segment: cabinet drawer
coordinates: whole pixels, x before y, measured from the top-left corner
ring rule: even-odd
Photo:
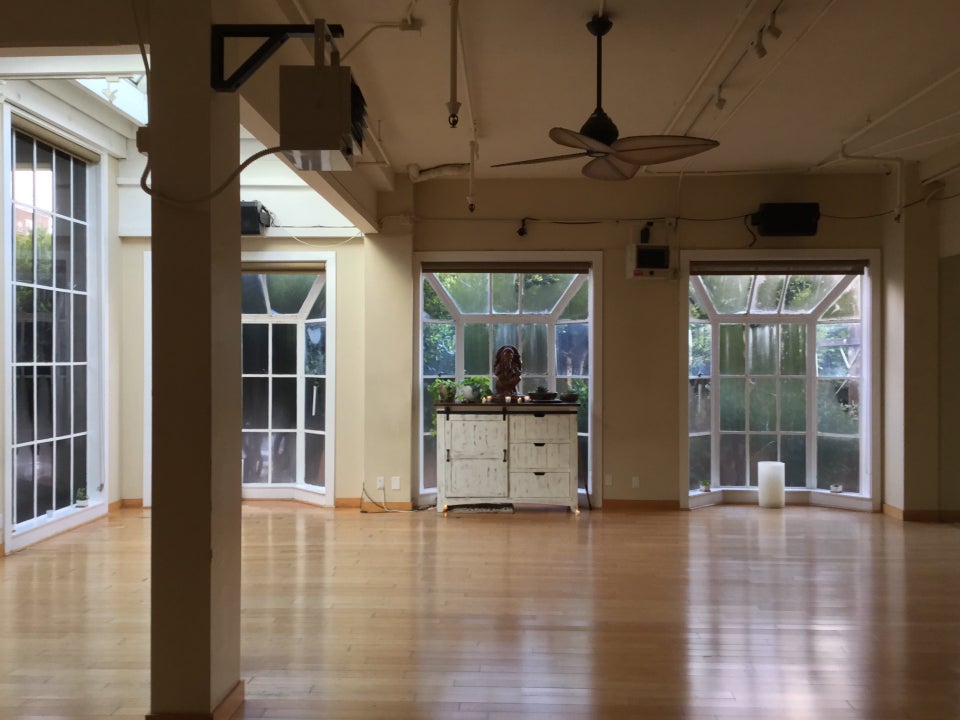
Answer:
[[[546,442],[529,442],[519,443],[511,442],[510,447],[509,462],[511,470],[552,470],[567,471],[571,469],[569,461],[570,443]]]
[[[531,472],[512,472],[510,475],[511,497],[522,498],[552,498],[565,497],[571,494],[570,481],[570,472],[545,472],[538,474]]]
[[[541,415],[528,414],[509,417],[509,428],[511,442],[542,442],[569,443],[570,439],[572,424],[575,420],[576,415],[553,413],[545,413]]]
[[[465,459],[449,463],[449,478],[446,488],[446,496],[451,497],[506,497],[508,492],[507,467],[501,460]]]

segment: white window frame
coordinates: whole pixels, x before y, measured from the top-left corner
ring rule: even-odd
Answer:
[[[335,466],[336,424],[335,420],[336,390],[336,253],[324,251],[267,251],[265,252],[241,252],[241,263],[324,263],[326,297],[326,355],[325,442],[324,488],[300,482],[292,483],[244,484],[241,477],[242,499],[293,499],[310,504],[333,507],[335,503]],[[300,327],[305,322],[301,320],[272,321],[265,315],[264,320],[274,324],[285,322],[298,324],[297,342],[298,358],[302,358],[303,353],[304,333]],[[302,412],[304,371],[298,360],[297,376],[297,413]],[[305,443],[297,442],[297,478],[303,477]],[[269,269],[258,269],[256,274],[269,273]],[[313,272],[305,270],[304,275]]]
[[[106,379],[111,371],[107,332],[109,311],[107,299],[103,291],[108,273],[108,257],[106,232],[109,194],[108,155],[104,147],[110,138],[78,138],[60,129],[69,124],[70,107],[58,100],[48,101],[38,96],[35,101],[45,100],[44,111],[57,115],[64,123],[49,121],[34,115],[27,105],[13,105],[9,100],[1,101],[0,128],[2,135],[2,207],[0,211],[4,259],[2,277],[3,290],[0,303],[3,325],[3,426],[4,441],[0,456],[3,460],[3,524],[4,552],[9,553],[83,524],[106,514],[109,508],[110,485],[111,434],[107,427],[108,390]],[[87,471],[89,505],[83,508],[72,505],[54,511],[52,519],[44,516],[13,525],[14,456],[6,439],[12,437],[14,396],[12,343],[13,323],[10,295],[14,271],[12,257],[6,254],[12,250],[12,221],[10,214],[13,202],[11,185],[13,154],[12,138],[14,116],[18,116],[88,150],[100,158],[97,162],[87,162],[87,369]]]
[[[861,398],[866,402],[860,416],[860,494],[835,494],[815,488],[787,488],[787,502],[876,512],[880,510],[882,501],[881,452],[881,301],[881,252],[874,249],[796,249],[785,250],[681,250],[679,264],[679,322],[684,331],[680,332],[678,406],[680,410],[678,432],[680,437],[678,489],[680,506],[688,509],[727,502],[756,502],[757,488],[751,486],[719,489],[707,494],[691,494],[689,489],[688,368],[687,327],[689,320],[690,263],[694,261],[744,261],[867,260],[867,268],[861,279],[861,319],[862,333]],[[815,358],[817,318],[812,314],[800,314],[797,319],[812,323],[813,332],[807,330],[808,355],[812,344]],[[759,315],[716,316],[706,307],[712,323],[716,317],[742,323]],[[816,411],[816,393],[807,393],[808,417]],[[719,403],[711,402],[712,427],[717,428]],[[816,473],[815,456],[811,467],[811,448],[807,446],[807,474]],[[712,345],[712,363],[718,363],[718,339],[714,337]],[[836,287],[818,307],[831,297],[837,297],[840,291]],[[716,433],[712,433],[712,455],[716,450]],[[784,316],[777,316],[777,322],[785,321]],[[810,372],[808,363],[807,379],[809,384]],[[768,323],[773,316],[766,316]]]
[[[589,319],[590,377],[589,385],[590,409],[589,428],[591,455],[587,464],[586,491],[594,508],[602,507],[602,484],[596,480],[602,476],[602,366],[601,323],[596,320],[602,316],[602,276],[603,252],[552,251],[542,252],[479,252],[430,252],[414,253],[414,265],[416,269],[413,327],[415,339],[413,365],[415,374],[413,403],[416,409],[415,438],[416,447],[414,476],[417,480],[418,504],[422,506],[436,501],[436,488],[422,488],[423,448],[423,373],[422,362],[423,332],[422,281],[429,271],[423,271],[423,265],[431,263],[462,263],[465,267],[474,262],[479,266],[495,262],[520,263],[585,262],[590,264],[589,278],[591,291],[588,296]],[[463,329],[464,318],[456,312],[452,312],[453,320],[439,322],[456,325],[456,354],[455,377],[464,377]],[[537,315],[492,314],[469,314],[470,322],[482,322],[529,324]],[[575,280],[558,301],[558,305],[569,301],[587,278]],[[559,317],[559,312],[540,314],[548,326],[548,347],[552,331],[551,317]],[[548,376],[555,376],[556,358],[548,356]],[[435,281],[430,277],[431,286],[437,291]],[[442,299],[446,293],[438,292]],[[478,267],[478,272],[486,271]]]

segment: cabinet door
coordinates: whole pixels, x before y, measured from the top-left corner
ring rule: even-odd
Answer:
[[[495,460],[485,459],[464,459],[454,460],[449,463],[449,470],[446,497],[469,498],[498,498],[507,496],[508,488],[507,464],[499,458]]]
[[[453,417],[449,420],[447,442],[451,460],[462,458],[484,458],[502,460],[507,446],[507,424],[500,416],[475,416]]]

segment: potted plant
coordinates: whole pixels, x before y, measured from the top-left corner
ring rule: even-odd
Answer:
[[[80,487],[76,489],[75,503],[76,507],[84,507],[88,506],[88,500],[87,491],[85,487]]]
[[[711,483],[709,479],[702,479],[699,484],[701,492],[711,492]]]
[[[558,393],[554,392],[550,392],[544,385],[539,385],[535,391],[528,394],[532,401],[548,401],[556,399]]]
[[[428,387],[434,403],[447,403],[454,402],[457,391],[457,383],[454,379],[440,377],[434,380]]]
[[[460,386],[456,398],[460,402],[468,402],[478,403],[491,394],[490,383],[489,377],[483,376],[466,376]]]

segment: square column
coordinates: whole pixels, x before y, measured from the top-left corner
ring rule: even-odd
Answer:
[[[237,94],[213,92],[209,78],[212,0],[151,0],[145,25],[151,51],[149,154],[152,169],[153,335],[153,484],[151,602],[151,716],[155,720],[209,718],[217,707],[243,698],[240,680],[240,549],[241,449],[239,180],[213,199],[205,197],[239,165],[239,100]]]

